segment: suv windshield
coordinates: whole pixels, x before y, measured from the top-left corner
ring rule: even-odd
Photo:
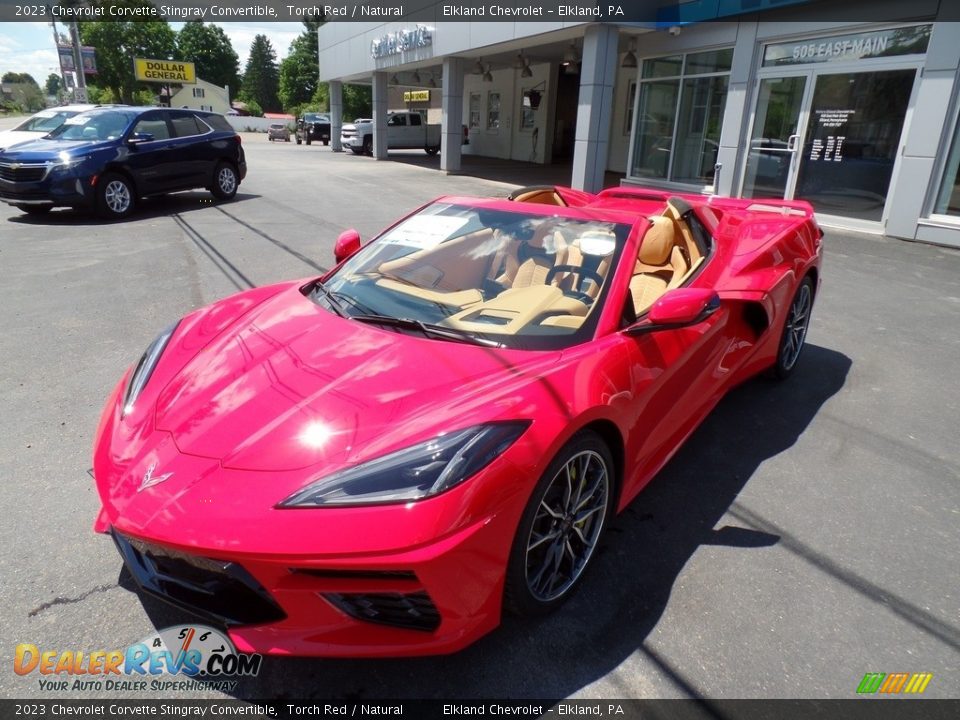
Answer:
[[[128,111],[113,110],[93,113],[81,113],[66,119],[60,127],[50,133],[50,137],[65,140],[80,140],[99,141],[120,138],[133,120],[137,117],[136,113]]]
[[[382,323],[385,318],[411,321],[402,326],[393,322],[393,328],[410,329],[421,323],[515,348],[538,349],[566,347],[591,337],[613,268],[631,229],[627,224],[462,206],[439,201],[398,223],[345,262],[312,297],[319,303],[344,316]]]
[[[38,113],[14,128],[15,131],[43,132],[48,133],[61,126],[65,120],[78,114],[80,110],[58,110],[52,109]]]

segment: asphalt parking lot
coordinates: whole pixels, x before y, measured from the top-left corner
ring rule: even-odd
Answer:
[[[453,657],[372,661],[267,658],[259,677],[241,682],[233,695],[243,698],[634,698],[852,698],[865,672],[932,672],[926,697],[960,698],[960,450],[957,439],[960,414],[960,252],[890,239],[829,232],[822,287],[799,371],[784,384],[755,380],[731,393],[609,533],[585,586],[558,614],[537,622],[510,620],[478,644]],[[17,677],[9,665],[18,642],[61,651],[122,648],[186,617],[132,593],[111,540],[90,530],[99,505],[88,471],[92,439],[102,403],[118,378],[161,328],[192,309],[246,287],[315,274],[332,264],[332,245],[339,231],[353,226],[367,239],[398,216],[439,194],[508,194],[511,185],[433,171],[439,160],[415,164],[373,161],[321,147],[266,143],[265,136],[244,136],[250,171],[235,201],[216,205],[201,191],[148,201],[129,221],[112,224],[66,210],[35,219],[0,204],[0,502],[4,506],[0,561],[0,651],[8,664],[0,676],[0,697],[84,697],[84,692],[50,693],[40,689],[36,675]],[[117,696],[151,697],[153,693],[121,692]]]

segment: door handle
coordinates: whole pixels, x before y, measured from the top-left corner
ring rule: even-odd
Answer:
[[[791,152],[796,152],[798,148],[799,134],[793,134],[788,137],[787,146],[787,150]]]

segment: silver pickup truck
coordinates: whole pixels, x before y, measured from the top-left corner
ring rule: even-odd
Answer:
[[[441,126],[437,124],[427,124],[421,114],[416,112],[393,112],[387,114],[387,146],[389,150],[404,149],[424,149],[428,155],[434,155],[439,151],[441,142]],[[341,140],[344,149],[348,148],[354,153],[371,155],[373,150],[373,121],[369,119],[357,119],[353,123],[342,125]]]

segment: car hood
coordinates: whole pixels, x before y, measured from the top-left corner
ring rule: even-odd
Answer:
[[[9,148],[3,152],[1,157],[6,161],[12,161],[29,163],[34,162],[42,162],[59,159],[61,153],[66,152],[74,156],[79,151],[86,152],[102,148],[116,146],[116,140],[101,141],[45,139],[40,138],[28,141]]]
[[[0,132],[0,150],[5,149],[24,142],[34,140],[43,136],[46,132],[28,131],[22,131],[11,130]]]
[[[176,373],[157,398],[156,429],[171,433],[178,449],[185,454],[217,459],[227,469],[282,471],[317,466],[329,469],[363,461],[447,431],[509,415],[524,394],[509,391],[533,380],[556,362],[561,353],[498,349],[430,339],[341,318],[314,304],[295,288],[279,294],[221,334]]]

